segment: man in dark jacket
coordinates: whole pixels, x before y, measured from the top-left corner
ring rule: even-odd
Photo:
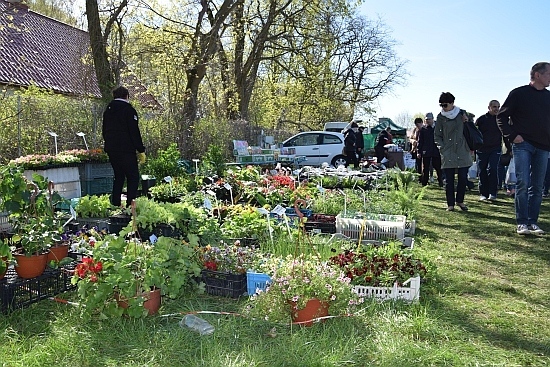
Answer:
[[[364,155],[364,141],[363,132],[365,127],[364,126],[360,126],[358,127],[358,131],[356,134],[356,146],[357,150],[358,160],[361,161]]]
[[[391,129],[389,126],[385,128],[387,129],[381,131],[378,135],[376,140],[376,144],[374,148],[376,155],[377,159],[377,163],[381,163],[386,154],[386,150],[385,150],[384,146],[391,143],[392,142]]]
[[[476,120],[475,124],[483,136],[483,144],[481,148],[476,151],[478,165],[480,201],[492,200],[496,199],[498,184],[498,166],[502,150],[502,134],[497,124],[496,118],[501,104],[496,100],[489,101],[488,111],[485,115],[481,116]]]
[[[136,111],[129,102],[129,91],[124,87],[121,86],[113,90],[113,101],[110,102],[103,115],[103,123],[102,130],[103,138],[105,142],[104,149],[108,156],[114,171],[114,180],[111,199],[111,203],[116,206],[121,206],[121,195],[125,180],[127,180],[127,208],[137,196],[139,181],[139,172],[138,163],[145,163],[145,148],[143,144],[138,124],[138,116]]]
[[[521,235],[530,234],[543,234],[544,232],[537,224],[542,198],[542,188],[548,162],[548,156],[550,149],[550,92],[546,89],[550,84],[550,62],[540,62],[533,65],[530,74],[530,84],[512,90],[503,104],[497,116],[497,123],[504,137],[511,141],[515,166],[516,180],[515,207],[517,227],[517,233]]]
[[[430,171],[430,165],[436,172],[440,188],[443,186],[443,177],[441,167],[441,158],[439,150],[434,140],[434,129],[433,125],[434,123],[433,116],[430,112],[431,118],[426,118],[426,124],[421,127],[418,134],[417,149],[417,158],[422,159],[422,177],[421,182],[424,187],[428,184]]]
[[[349,166],[352,162],[355,168],[359,167],[358,166],[357,150],[356,141],[357,141],[358,125],[356,122],[353,122],[348,130],[344,134],[344,144],[345,144],[344,148],[346,155],[347,165]]]

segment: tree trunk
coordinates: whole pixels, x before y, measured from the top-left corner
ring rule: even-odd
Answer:
[[[190,156],[190,142],[193,136],[194,123],[196,120],[198,107],[197,102],[199,87],[206,74],[206,65],[202,64],[190,69],[186,70],[187,81],[186,90],[186,94],[182,110],[178,120],[179,134],[179,138],[178,147],[183,157],[188,159],[195,158]]]
[[[86,0],[86,12],[87,16],[89,37],[98,85],[102,96],[102,100],[107,103],[112,98],[111,91],[114,85],[114,80],[109,61],[105,41],[102,33],[97,0]]]

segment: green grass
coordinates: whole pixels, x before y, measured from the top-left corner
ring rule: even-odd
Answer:
[[[444,191],[431,186],[427,191],[418,215],[415,246],[422,256],[428,258],[437,268],[422,286],[420,303],[410,305],[399,303],[367,303],[357,316],[330,320],[309,328],[272,324],[262,321],[227,315],[201,315],[217,328],[213,335],[203,337],[179,327],[180,312],[199,310],[241,312],[245,302],[195,295],[164,303],[160,314],[177,314],[165,317],[158,316],[140,320],[119,319],[103,321],[80,319],[79,308],[46,300],[27,308],[0,318],[0,366],[329,366],[550,366],[550,242],[547,237],[521,236],[516,235],[512,198],[502,198],[494,203],[479,203],[475,192],[468,193],[465,201],[470,208],[469,212],[445,212]],[[550,231],[550,201],[544,200],[539,226]],[[74,299],[74,295],[65,293],[64,298]]]

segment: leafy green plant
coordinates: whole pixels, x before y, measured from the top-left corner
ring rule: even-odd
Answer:
[[[202,158],[201,167],[200,172],[204,175],[210,176],[215,175],[219,177],[223,177],[226,169],[226,163],[229,159],[224,155],[224,151],[219,145],[213,144],[208,147],[208,148],[205,154]]]
[[[180,163],[181,157],[176,144],[172,142],[166,149],[157,151],[157,157],[149,157],[142,169],[143,174],[147,174],[157,178],[157,180],[161,180],[165,177],[169,176],[174,177],[178,177],[185,174],[185,170]]]
[[[95,195],[87,195],[80,198],[75,208],[78,216],[82,218],[105,218],[109,216],[115,208],[110,201],[109,195],[103,195],[99,196]]]
[[[125,239],[128,232],[123,231],[119,237],[109,235],[95,246],[93,252],[93,261],[90,257],[77,266],[71,282],[78,285],[78,293],[82,306],[82,312],[89,315],[97,314],[101,318],[117,316],[127,314],[131,317],[143,317],[147,315],[147,311],[142,306],[145,299],[141,293],[156,288],[160,288],[162,294],[172,298],[180,296],[185,289],[189,289],[193,284],[191,278],[200,275],[201,266],[197,263],[194,247],[179,240],[161,236],[155,244],[144,242],[135,238]],[[118,301],[119,298],[127,299],[128,308],[121,308]]]
[[[411,251],[402,249],[402,244],[397,241],[393,241],[381,246],[365,245],[361,245],[354,249],[348,249],[337,255],[330,258],[331,262],[335,264],[343,270],[347,277],[349,277],[354,285],[371,286],[391,286],[396,282],[400,285],[411,277],[419,276],[424,277],[426,274],[426,268],[422,262],[418,259],[414,258]]]
[[[63,200],[60,195],[52,190],[53,186],[42,176],[33,173],[32,180],[28,180],[23,174],[22,168],[10,165],[0,167],[0,209],[10,213],[9,219],[12,224],[14,235],[12,239],[18,251],[23,253],[27,256],[47,251],[53,243],[61,240],[61,230],[59,214],[55,212],[55,205]]]
[[[7,242],[0,239],[0,275],[2,275],[7,269],[9,263],[11,262],[12,258],[11,248]]]

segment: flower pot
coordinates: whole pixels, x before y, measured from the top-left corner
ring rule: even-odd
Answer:
[[[140,295],[145,298],[144,304],[143,302],[143,307],[148,310],[148,315],[153,315],[157,313],[160,307],[161,301],[161,292],[159,288],[152,290],[153,291],[144,292]],[[129,307],[128,302],[120,297],[119,293],[115,293],[115,299],[117,300],[118,306],[125,309]]]
[[[17,262],[17,266],[15,266],[15,270],[18,276],[25,279],[30,279],[42,275],[46,268],[48,255],[47,254],[33,255],[29,257],[25,255],[17,254],[13,254]]]
[[[301,325],[306,326],[312,326],[313,322],[312,320],[320,317],[329,316],[329,303],[325,301],[321,301],[317,299],[312,299],[308,301],[303,309],[297,309],[297,305],[296,302],[289,301],[291,308],[291,313],[292,321]]]
[[[63,243],[52,247],[51,247],[47,257],[47,262],[51,261],[55,261],[59,262],[60,261],[64,258],[68,256],[68,251],[69,247],[67,243]]]

